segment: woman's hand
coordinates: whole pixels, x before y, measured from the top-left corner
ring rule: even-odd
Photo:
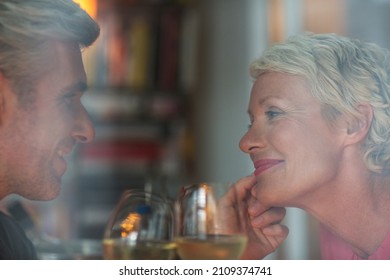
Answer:
[[[231,229],[228,231],[235,232],[239,231],[246,234],[248,238],[247,246],[241,259],[261,259],[276,250],[286,238],[288,234],[288,228],[284,225],[280,224],[285,216],[286,212],[285,208],[277,207],[267,208],[260,204],[257,200],[251,193],[253,188],[256,184],[255,176],[251,175],[241,179],[231,186],[228,192],[219,203],[219,207],[223,207],[225,223]]]

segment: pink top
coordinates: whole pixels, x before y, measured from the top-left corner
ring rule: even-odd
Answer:
[[[321,225],[320,232],[320,243],[322,259],[329,260],[358,260],[363,259],[355,254],[350,246],[345,242],[325,228],[325,226]],[[379,248],[371,255],[366,259],[373,260],[390,260],[390,233],[389,233]]]

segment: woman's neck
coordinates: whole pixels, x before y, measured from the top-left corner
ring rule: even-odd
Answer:
[[[309,194],[312,197],[304,199],[301,207],[316,218],[329,229],[345,241],[353,248],[354,252],[363,258],[365,258],[375,252],[390,231],[390,176],[384,176],[371,173],[365,169],[353,168],[347,168],[330,185],[319,188],[315,193]]]

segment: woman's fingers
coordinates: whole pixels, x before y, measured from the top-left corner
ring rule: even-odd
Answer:
[[[270,225],[277,224],[279,224],[284,218],[286,214],[286,209],[282,207],[273,207],[255,216],[250,213],[251,223],[252,226],[258,228],[264,228]]]
[[[241,200],[247,197],[251,189],[253,189],[253,188],[256,183],[256,179],[254,175],[249,175],[240,179],[235,183],[233,185],[230,189],[230,191],[234,192],[234,194],[238,200]]]
[[[267,236],[279,237],[283,240],[286,238],[289,232],[289,230],[287,226],[280,224],[272,224],[274,225],[270,225],[262,229],[263,234]]]

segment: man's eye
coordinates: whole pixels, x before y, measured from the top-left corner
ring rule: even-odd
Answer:
[[[64,100],[67,102],[71,102],[77,99],[78,97],[79,99],[79,95],[76,93],[68,93],[70,94],[66,94],[64,97]]]
[[[70,95],[68,95],[64,97],[64,100],[65,104],[70,105],[71,105],[74,99],[74,96]]]

